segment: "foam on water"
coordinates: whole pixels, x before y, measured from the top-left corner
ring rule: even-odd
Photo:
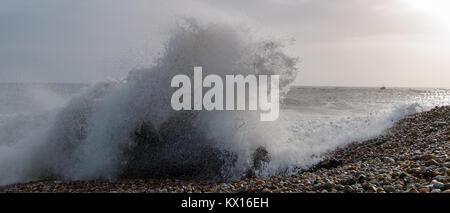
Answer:
[[[354,94],[362,94],[353,90],[343,91],[329,90],[311,91],[307,89],[289,91],[290,85],[297,75],[296,58],[286,55],[281,44],[276,41],[255,39],[247,32],[222,24],[200,25],[191,19],[174,29],[155,65],[149,69],[133,70],[125,80],[104,82],[83,89],[68,101],[41,91],[33,96],[52,100],[56,107],[44,106],[45,110],[28,114],[4,115],[0,124],[0,185],[47,178],[68,179],[86,179],[132,177],[183,177],[194,174],[203,178],[243,178],[252,167],[254,152],[260,147],[266,147],[271,162],[255,171],[255,175],[263,177],[280,173],[287,173],[311,166],[321,159],[322,154],[353,141],[363,140],[380,134],[397,120],[408,114],[436,105],[447,105],[450,101],[447,89],[430,100],[417,100],[407,96],[408,101],[392,102],[405,94],[393,95],[389,100],[375,91],[365,99],[353,100]],[[215,73],[220,75],[235,74],[280,74],[280,88],[285,99],[279,120],[272,122],[259,122],[259,112],[239,111],[218,111],[174,112],[170,105],[170,97],[174,90],[170,86],[170,81],[175,74],[185,74],[192,77],[192,67],[202,65],[204,75]],[[422,94],[413,97],[432,97]]]

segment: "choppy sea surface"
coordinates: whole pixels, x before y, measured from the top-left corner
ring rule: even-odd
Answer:
[[[293,112],[297,113],[303,119],[335,118],[349,116],[366,115],[407,105],[412,105],[426,110],[436,106],[450,105],[450,89],[442,88],[389,88],[383,89],[371,87],[311,87],[293,86],[282,102],[282,107],[284,113]],[[78,94],[83,87],[89,87],[89,84],[71,83],[0,83],[0,115],[5,116],[17,114],[23,114],[47,110],[53,108],[62,107],[73,95]]]

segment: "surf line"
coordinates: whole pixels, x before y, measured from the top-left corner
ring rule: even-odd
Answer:
[[[279,118],[279,75],[270,75],[270,93],[268,93],[269,86],[267,82],[269,75],[248,75],[244,77],[243,75],[225,75],[225,102],[224,99],[224,84],[221,76],[213,74],[208,75],[203,78],[202,67],[194,67],[194,79],[192,83],[190,77],[186,75],[180,74],[174,76],[171,81],[171,87],[178,88],[172,95],[171,100],[172,108],[177,111],[184,110],[206,110],[210,111],[215,110],[249,110],[253,111],[260,110],[260,121],[273,121]],[[203,87],[211,88],[203,95]],[[192,98],[192,85],[193,83],[193,101]],[[236,98],[235,95],[235,87],[236,89]],[[248,98],[246,95],[248,90]]]

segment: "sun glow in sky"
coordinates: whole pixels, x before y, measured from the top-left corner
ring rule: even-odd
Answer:
[[[412,10],[417,12],[419,16],[423,16],[432,27],[439,30],[442,30],[443,32],[450,33],[450,1],[446,0],[403,0],[403,2],[406,6],[410,5],[409,6]]]

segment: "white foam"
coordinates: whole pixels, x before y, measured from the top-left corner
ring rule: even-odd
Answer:
[[[255,39],[248,33],[223,24],[199,24],[191,19],[173,30],[163,52],[151,68],[132,71],[124,81],[101,83],[86,89],[63,105],[59,99],[55,99],[54,105],[63,106],[50,112],[9,119],[1,126],[0,137],[0,185],[11,183],[42,179],[47,177],[69,179],[117,178],[127,161],[123,151],[136,144],[130,136],[143,122],[149,122],[156,130],[168,132],[188,138],[192,132],[199,132],[206,143],[213,147],[234,153],[236,160],[231,168],[224,171],[226,177],[241,178],[253,163],[251,157],[256,147],[265,146],[272,159],[265,169],[259,171],[258,175],[265,176],[276,174],[281,171],[293,171],[313,165],[321,158],[321,154],[353,141],[358,141],[378,135],[400,118],[415,111],[415,105],[390,107],[371,114],[348,114],[348,116],[312,116],[300,110],[283,109],[280,113],[280,119],[275,122],[259,122],[259,112],[238,111],[202,112],[192,118],[192,131],[180,132],[183,127],[178,123],[166,123],[177,114],[170,106],[171,89],[170,80],[176,74],[192,75],[193,66],[203,65],[205,74],[217,74],[221,75],[236,74],[280,74],[280,87],[284,95],[288,92],[291,83],[297,74],[296,59],[285,54],[282,45],[276,41],[268,40],[263,41]],[[166,153],[170,159],[177,159],[187,145],[181,145],[175,141],[167,141],[169,148],[173,142],[173,153]],[[337,110],[336,105],[325,105],[322,109],[331,108]]]

